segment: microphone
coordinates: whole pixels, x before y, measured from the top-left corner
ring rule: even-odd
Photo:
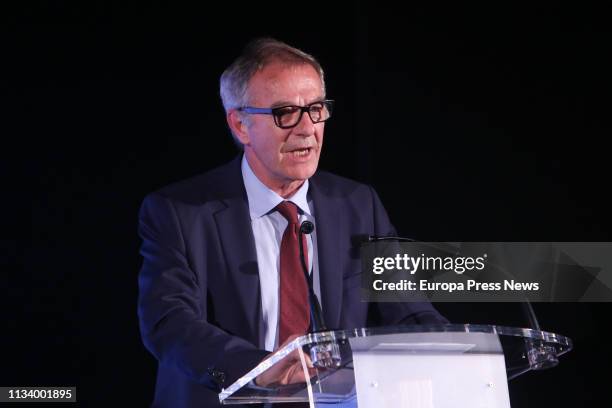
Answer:
[[[311,222],[306,220],[300,225],[298,234],[299,242],[300,259],[304,275],[308,286],[311,320],[312,332],[322,331],[326,331],[327,329],[323,318],[320,304],[314,292],[311,278],[308,272],[308,267],[306,264],[303,248],[303,234],[311,234],[314,230],[314,224]]]
[[[417,241],[411,238],[410,238],[395,236],[382,236],[368,235],[363,237],[367,239],[367,242],[392,241],[399,242],[415,242]]]
[[[307,220],[303,222],[300,227],[300,233],[305,234],[309,234],[313,232],[314,230],[314,224],[311,222]]]

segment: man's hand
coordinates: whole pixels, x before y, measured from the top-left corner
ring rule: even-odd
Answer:
[[[306,354],[304,356],[308,373],[308,378],[305,377],[305,373],[302,367],[302,363],[299,354],[300,350],[296,349],[280,361],[263,373],[258,376],[255,380],[256,385],[264,387],[272,387],[280,385],[284,385],[300,383],[304,383],[317,372],[310,359],[310,356]],[[298,335],[291,335],[277,350],[283,347],[298,337]],[[270,357],[275,353],[271,353],[266,358]]]

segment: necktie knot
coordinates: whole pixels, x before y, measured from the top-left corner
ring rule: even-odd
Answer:
[[[276,206],[277,211],[287,220],[289,224],[297,225],[298,221],[298,217],[297,206],[293,203],[289,201],[283,201]]]

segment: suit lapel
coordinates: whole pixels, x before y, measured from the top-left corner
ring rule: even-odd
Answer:
[[[316,223],[316,231],[318,258],[323,314],[328,328],[333,329],[338,328],[342,301],[342,272],[339,263],[339,247],[341,233],[339,229],[341,222],[340,206],[334,200],[325,190],[325,186],[321,185],[314,176],[310,181],[310,193],[313,201]]]
[[[238,158],[230,165],[221,202],[225,207],[214,214],[215,220],[221,241],[221,245],[228,268],[229,280],[234,286],[238,297],[229,301],[234,301],[240,308],[244,314],[249,330],[259,345],[263,347],[263,319],[261,311],[259,276],[256,251],[249,213],[248,203],[240,170],[240,159]]]

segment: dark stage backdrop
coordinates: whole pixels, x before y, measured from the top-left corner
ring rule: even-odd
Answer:
[[[374,184],[400,233],[422,240],[561,241],[612,241],[609,191],[610,85],[610,23],[605,9],[582,2],[564,6],[507,5],[386,7],[370,4],[345,5],[336,10],[325,4],[232,6],[222,12],[203,4],[196,6],[109,3],[63,4],[24,7],[1,14],[5,74],[0,79],[6,102],[2,147],[3,268],[6,273],[2,299],[0,385],[77,385],[80,406],[116,406],[120,398],[136,406],[147,406],[152,398],[156,365],[139,340],[136,312],[138,258],[137,212],[143,196],[161,186],[212,169],[236,156],[218,97],[218,76],[252,36],[271,35],[315,54],[326,69],[329,96],[338,102],[334,118],[328,122],[321,167],[354,179]],[[574,338],[576,348],[554,370],[531,373],[509,383],[513,406],[599,406],[607,399],[608,375],[594,372],[612,363],[607,334],[612,308],[609,304],[535,304],[543,328]],[[524,325],[518,304],[440,304],[439,308],[454,322]]]

